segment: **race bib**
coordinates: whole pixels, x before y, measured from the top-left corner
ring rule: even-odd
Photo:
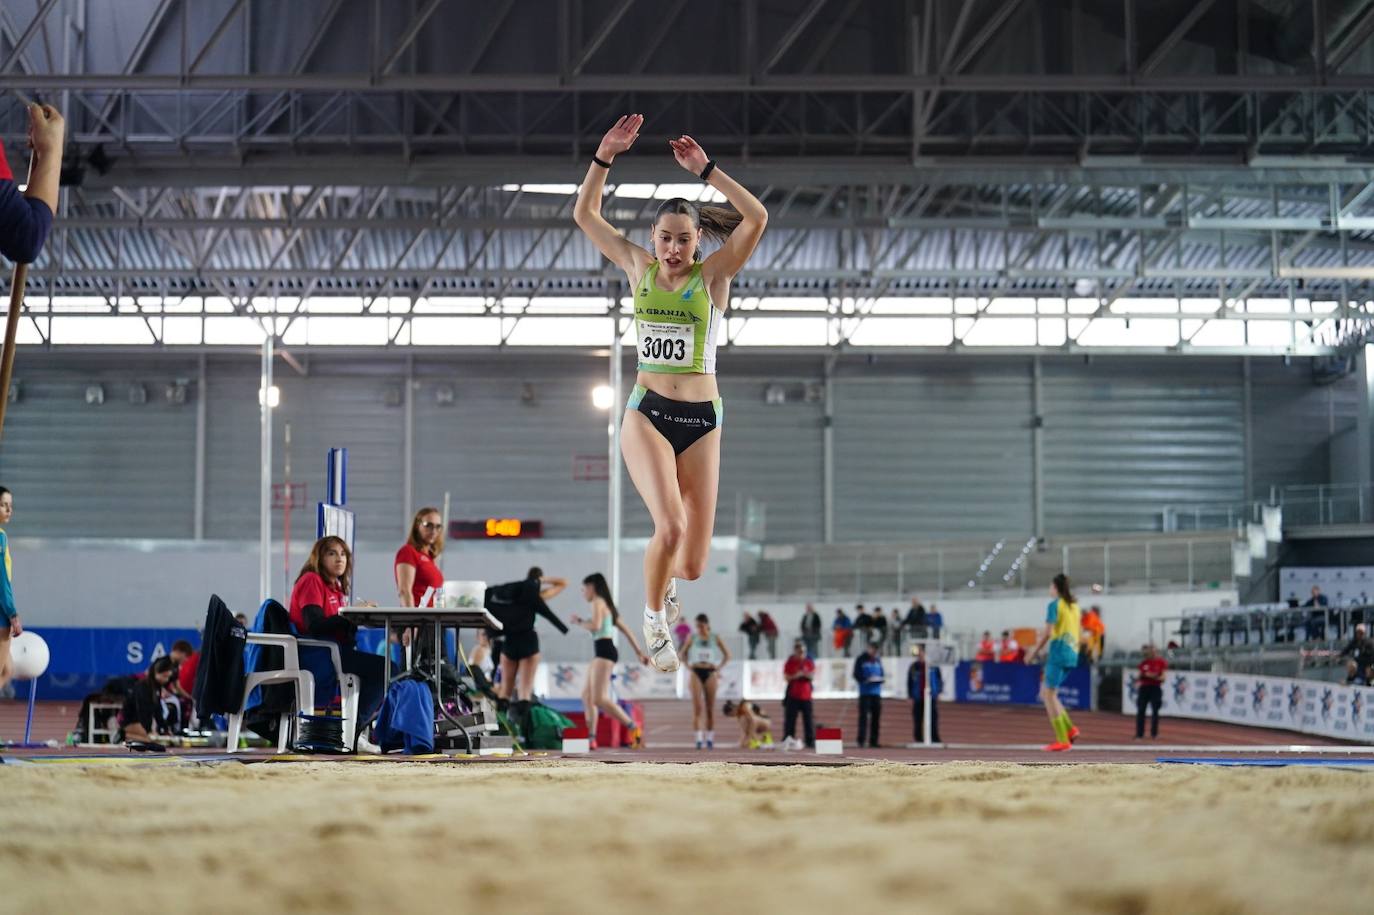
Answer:
[[[695,357],[695,330],[694,325],[638,321],[639,363],[645,364],[681,367],[691,367]]]

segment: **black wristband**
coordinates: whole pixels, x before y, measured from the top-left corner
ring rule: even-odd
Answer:
[[[595,155],[592,158],[593,163],[605,169],[610,169],[612,163],[604,161]]]
[[[708,162],[699,176],[701,180],[706,181],[712,173],[716,167],[716,163],[715,160],[708,160]]]

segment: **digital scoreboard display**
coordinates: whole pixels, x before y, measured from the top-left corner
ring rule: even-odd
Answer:
[[[539,538],[543,536],[542,521],[504,518],[490,518],[482,520],[451,520],[448,527],[448,538],[453,539],[520,539]]]

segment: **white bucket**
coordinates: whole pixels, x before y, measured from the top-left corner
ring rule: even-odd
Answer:
[[[442,603],[444,607],[455,609],[477,609],[483,607],[486,585],[485,581],[471,581],[453,580],[444,582]]]

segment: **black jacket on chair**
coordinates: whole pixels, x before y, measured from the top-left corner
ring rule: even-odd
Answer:
[[[209,602],[203,632],[200,663],[197,670],[193,691],[195,705],[202,715],[217,714],[230,714],[238,711],[242,701],[245,680],[244,655],[247,634],[218,595],[212,595]]]

